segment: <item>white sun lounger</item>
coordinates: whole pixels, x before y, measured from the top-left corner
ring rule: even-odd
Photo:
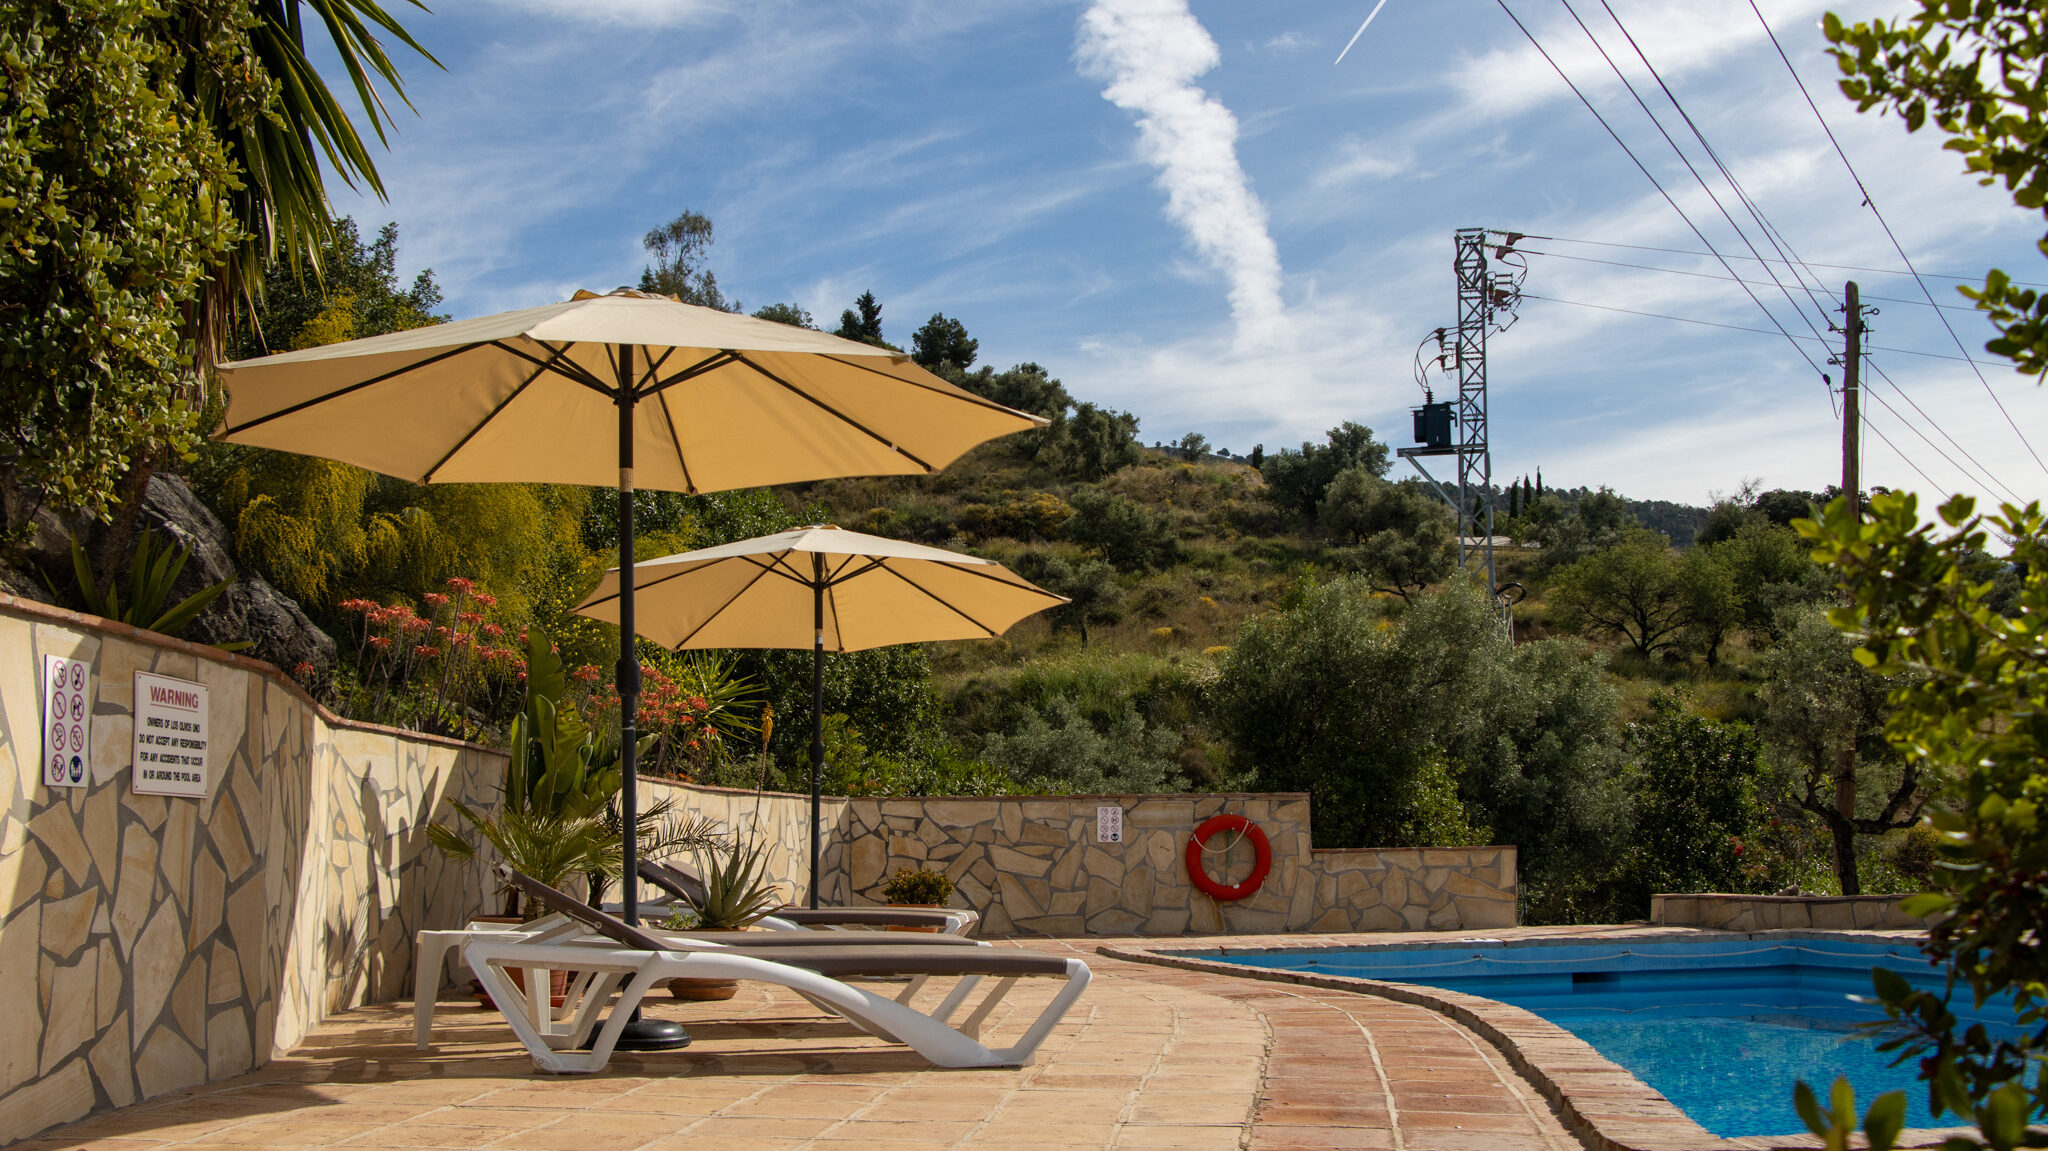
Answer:
[[[583,932],[477,933],[464,944],[463,954],[540,1070],[589,1074],[605,1067],[632,1012],[655,985],[676,977],[753,980],[778,984],[877,1036],[906,1044],[939,1066],[960,1068],[1025,1065],[1086,987],[1091,975],[1083,961],[1026,951],[970,945],[933,946],[933,941],[884,946],[827,942],[754,948],[656,936],[505,868],[502,877],[577,925]],[[993,1049],[979,1041],[980,1024],[1020,977],[1062,977],[1065,984],[1013,1045]],[[845,982],[846,978],[960,976],[959,985],[930,1013]],[[549,970],[578,972],[560,1012],[548,1009],[545,993],[524,994],[509,977],[513,969],[523,970],[528,988],[547,988]],[[995,977],[995,986],[957,1027],[948,1023],[983,977]]]

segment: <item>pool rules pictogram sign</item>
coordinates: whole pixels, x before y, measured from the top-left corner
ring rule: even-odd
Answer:
[[[203,798],[207,794],[209,781],[208,688],[202,684],[139,671],[134,676],[134,709],[132,790],[137,793]]]
[[[85,787],[89,784],[93,679],[89,662],[50,655],[45,656],[44,687],[42,777],[48,787]]]

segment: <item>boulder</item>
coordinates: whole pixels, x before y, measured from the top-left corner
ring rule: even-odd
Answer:
[[[336,642],[309,619],[297,604],[253,573],[241,573],[231,555],[231,538],[223,525],[178,476],[157,473],[149,481],[138,528],[150,528],[192,550],[173,593],[172,603],[227,578],[236,581],[186,628],[181,638],[211,645],[245,639],[253,644],[243,654],[271,663],[290,674],[302,665],[311,665],[312,673],[295,677],[307,684],[322,679],[336,666]]]

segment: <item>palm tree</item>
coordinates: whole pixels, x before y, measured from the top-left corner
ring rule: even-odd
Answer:
[[[389,112],[378,82],[410,109],[397,67],[385,50],[380,32],[441,66],[376,0],[249,0],[248,55],[240,61],[220,52],[220,26],[206,4],[186,3],[174,9],[171,32],[185,56],[184,92],[195,114],[217,134],[241,174],[242,186],[229,192],[230,207],[245,236],[239,250],[216,278],[190,326],[204,363],[218,358],[234,309],[252,303],[267,267],[281,257],[319,274],[320,246],[332,237],[332,222],[323,182],[322,163],[351,187],[363,186],[383,199],[385,191],[364,138],[306,55],[305,18],[309,11],[325,29],[374,134],[383,143]],[[249,108],[253,80],[261,108]],[[426,12],[423,0],[403,0]]]

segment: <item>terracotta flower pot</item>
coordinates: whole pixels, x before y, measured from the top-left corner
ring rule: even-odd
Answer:
[[[566,999],[568,988],[577,973],[563,970],[550,971],[550,1007],[561,1007]],[[477,915],[469,918],[471,923],[481,923],[518,925],[527,921],[517,916],[493,916]],[[495,1004],[480,980],[472,979],[472,992],[485,1010],[494,1008]],[[524,970],[513,967],[506,972],[516,986],[525,991]]]
[[[667,986],[674,1000],[689,1002],[713,1002],[729,1000],[735,997],[739,984],[737,980],[678,977],[668,981]],[[707,932],[746,932],[752,928],[704,928],[699,930]]]

